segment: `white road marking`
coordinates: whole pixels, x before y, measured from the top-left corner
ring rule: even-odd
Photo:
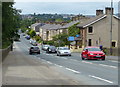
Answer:
[[[68,58],[62,57],[60,58],[65,59],[66,59]]]
[[[75,73],[79,74],[81,72],[68,68],[66,68],[66,69]]]
[[[45,55],[49,55],[51,54],[47,54]]]
[[[64,67],[62,66],[58,65],[60,67]]]
[[[109,67],[113,68],[117,68],[119,67],[113,66],[106,65],[102,64],[100,64],[98,65]]]
[[[89,76],[94,78],[97,79],[107,82],[113,84],[113,82],[105,79],[102,79],[102,78],[90,75]]]
[[[84,63],[93,64],[93,63],[85,61],[81,61]]]
[[[76,61],[78,60],[71,59],[69,60]]]
[[[107,61],[114,62],[118,63],[118,61],[109,60]]]
[[[52,64],[51,62],[47,61],[46,60],[47,63]]]

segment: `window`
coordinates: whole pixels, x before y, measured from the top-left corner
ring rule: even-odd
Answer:
[[[92,27],[88,27],[88,33],[93,33],[93,27],[91,26]]]
[[[92,46],[92,39],[88,39],[88,46]]]
[[[114,40],[112,43],[112,47],[116,47],[116,42]]]

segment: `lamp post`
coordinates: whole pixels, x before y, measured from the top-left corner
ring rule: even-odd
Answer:
[[[111,24],[110,29],[110,52],[111,56],[113,52],[112,51],[112,21],[113,9],[113,0],[111,0],[111,15],[110,13],[111,17],[111,19],[110,26]]]

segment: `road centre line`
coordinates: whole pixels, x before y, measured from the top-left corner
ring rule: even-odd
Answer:
[[[75,73],[79,74],[81,72],[68,68],[66,68],[66,69]]]
[[[96,79],[97,79],[107,82],[113,84],[113,82],[105,79],[102,79],[102,78],[91,75],[88,76],[95,78]]]
[[[106,65],[102,64],[100,64],[98,65],[109,67],[113,68],[117,68],[119,67],[113,66]]]
[[[114,62],[118,63],[118,61],[109,60],[107,61]]]
[[[84,63],[93,64],[93,63],[85,61],[81,61]]]

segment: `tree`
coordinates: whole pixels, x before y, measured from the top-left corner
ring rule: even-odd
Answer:
[[[65,33],[61,34],[58,35],[54,36],[53,35],[53,39],[55,46],[62,46],[69,45],[70,42],[68,40],[68,34],[63,34]]]
[[[30,37],[32,37],[36,36],[36,33],[32,28],[29,33]]]
[[[80,29],[75,26],[79,24],[80,23],[77,23],[73,25],[68,28],[68,35],[71,36],[77,36],[75,35],[80,34]]]
[[[3,2],[2,5],[2,43],[3,49],[6,45],[6,47],[12,43],[12,38],[17,34],[18,30],[18,29],[20,26],[19,21],[20,21],[19,17],[20,19],[20,14],[19,16],[20,11],[15,9],[14,7],[13,9],[13,4],[15,3],[12,2]]]

